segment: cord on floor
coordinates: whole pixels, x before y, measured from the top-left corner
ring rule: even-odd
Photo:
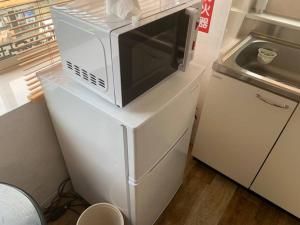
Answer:
[[[72,183],[71,182],[70,178],[68,178],[62,182],[59,186],[58,189],[57,194],[48,207],[44,209],[44,215],[47,222],[50,222],[55,221],[65,214],[67,210],[71,211],[79,216],[81,214],[77,211],[78,207],[88,207],[89,205],[86,201],[79,196],[76,192],[71,189],[72,190],[66,190],[67,185]]]

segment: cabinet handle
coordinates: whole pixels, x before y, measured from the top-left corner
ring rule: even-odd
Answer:
[[[260,100],[270,105],[280,108],[284,109],[288,109],[289,107],[289,105],[285,104],[279,104],[272,102],[272,100],[264,98],[264,97],[259,94],[256,94],[256,97]]]

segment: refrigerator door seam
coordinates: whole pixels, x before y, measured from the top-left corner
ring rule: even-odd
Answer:
[[[130,196],[129,183],[127,181],[129,177],[129,171],[128,154],[128,142],[127,131],[127,127],[125,125],[121,124],[122,130],[123,128],[123,132],[124,150],[125,167],[126,181],[126,185],[127,201],[128,215],[130,218],[127,219],[131,221],[129,222],[132,223],[131,219],[131,211]]]
[[[144,179],[147,175],[151,173],[161,161],[162,161],[167,157],[169,153],[175,150],[174,148],[185,135],[187,133],[188,129],[185,129],[183,133],[169,149],[158,161],[154,164],[153,165],[145,174],[138,179],[136,180],[129,177],[128,181],[130,185],[135,186],[139,185]]]

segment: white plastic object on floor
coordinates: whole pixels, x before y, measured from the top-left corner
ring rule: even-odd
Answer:
[[[124,225],[124,221],[123,216],[119,209],[116,207],[108,203],[100,203],[93,205],[88,208],[82,213],[77,222],[77,225]]]
[[[276,52],[268,49],[263,48],[259,48],[258,50],[258,54],[257,59],[259,63],[265,64],[269,64],[279,55]]]

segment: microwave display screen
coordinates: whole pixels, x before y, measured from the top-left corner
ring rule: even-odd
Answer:
[[[177,70],[179,65],[183,59],[187,36],[188,25],[189,21],[189,16],[185,14],[185,10],[183,10],[162,18],[120,35],[119,38],[120,64],[122,95],[122,101],[124,105],[155,85],[163,79]]]

